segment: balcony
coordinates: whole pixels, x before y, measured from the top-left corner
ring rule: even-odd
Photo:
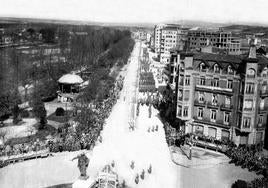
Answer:
[[[230,128],[230,124],[228,125],[224,124],[223,121],[224,120],[217,120],[214,122],[211,121],[210,118],[206,118],[204,117],[201,119],[196,116],[193,117],[194,121],[194,122],[199,123],[201,123],[217,127],[229,129]]]
[[[207,105],[208,108],[214,109],[218,109],[219,108],[219,104],[210,102],[208,102]]]
[[[204,85],[196,85],[195,90],[197,91],[201,91],[213,93],[218,94],[223,94],[232,96],[233,95],[233,91],[232,89],[224,88],[210,86]]]
[[[232,105],[222,104],[220,107],[221,110],[226,111],[232,111],[233,107]]]
[[[260,93],[260,97],[265,98],[263,97],[268,97],[268,90],[261,90]]]
[[[206,106],[206,101],[203,101],[195,100],[194,103],[195,106],[199,106],[204,107]]]

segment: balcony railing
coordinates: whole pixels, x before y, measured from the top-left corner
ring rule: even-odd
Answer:
[[[246,107],[242,109],[245,111],[252,111],[253,110],[252,106],[251,108],[246,108]]]
[[[248,79],[249,78],[255,78],[255,75],[246,75]]]
[[[260,96],[263,97],[268,97],[268,90],[261,90],[260,92]]]
[[[206,101],[203,101],[195,100],[194,103],[195,106],[201,106],[205,107],[206,105]]]
[[[207,105],[208,108],[218,109],[219,108],[219,104],[217,103],[208,102]]]
[[[232,111],[233,107],[232,105],[223,104],[220,106],[221,110]]]
[[[212,121],[210,118],[204,117],[201,119],[196,116],[193,117],[193,118],[195,122],[200,123],[208,124],[208,125],[224,128],[230,128],[230,124],[228,125],[224,124],[223,120],[218,120]]]
[[[213,92],[211,93],[225,94],[232,95],[233,90],[232,89],[217,87],[210,86],[204,85],[196,85],[195,89],[198,91]]]

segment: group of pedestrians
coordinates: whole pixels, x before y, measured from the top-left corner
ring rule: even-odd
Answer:
[[[158,129],[158,125],[154,126],[150,126],[147,131],[148,131],[148,133],[156,131],[157,133]]]
[[[142,173],[137,173],[135,177],[135,180],[134,180],[136,184],[138,184],[140,180],[144,180],[145,178],[145,174],[146,172],[143,168],[141,172]],[[153,173],[152,172],[152,166],[150,163],[147,170],[148,175],[149,174]],[[130,167],[133,171],[135,168],[135,162],[133,161],[131,161]]]

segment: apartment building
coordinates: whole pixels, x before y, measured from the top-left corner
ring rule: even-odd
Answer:
[[[238,55],[242,52],[240,52],[241,44],[240,39],[237,37],[233,37],[231,32],[230,31],[212,30],[203,30],[198,29],[194,30],[190,30],[188,34],[189,47],[191,51],[192,50],[199,49],[210,44],[211,44],[215,47],[226,50],[227,53],[233,55]]]
[[[176,96],[176,117],[185,122],[181,129],[188,133],[192,133],[201,134],[223,140],[226,139],[234,141],[237,144],[257,144],[264,141],[265,129],[267,124],[268,106],[268,59],[262,55],[256,54],[256,46],[251,46],[248,56],[206,53],[201,52],[195,53],[183,51],[175,51],[171,52],[169,68],[169,81],[171,89],[173,89]]]
[[[184,46],[187,39],[187,35],[188,29],[186,28],[182,28],[181,26],[175,25],[171,25],[163,28],[161,33],[160,50],[160,62],[164,63],[168,63],[170,59],[170,50],[173,49],[177,48],[179,49],[183,49]]]
[[[161,43],[160,45],[161,37],[162,30],[166,25],[164,24],[158,24],[160,25],[155,25],[154,32],[154,48],[156,53],[159,54],[160,54],[160,47]]]

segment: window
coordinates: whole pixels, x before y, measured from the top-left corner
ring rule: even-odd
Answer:
[[[198,118],[203,118],[203,108],[198,108]]]
[[[182,106],[178,106],[178,110],[177,115],[180,116],[182,115]]]
[[[241,125],[242,119],[242,115],[240,114],[238,114],[237,121],[237,127],[240,127]]]
[[[183,92],[180,88],[180,90],[178,90],[178,100],[182,101],[183,97]]]
[[[266,81],[262,83],[262,87],[261,92],[264,93],[267,91],[267,82]]]
[[[194,126],[195,128],[195,133],[198,134],[203,134],[204,130],[204,127],[200,125]]]
[[[189,99],[190,91],[189,90],[185,90],[184,93],[184,101],[188,101]]]
[[[258,117],[258,126],[261,127],[263,123],[263,115],[262,115]]]
[[[212,105],[217,105],[217,98],[218,98],[216,94],[212,94]]]
[[[184,71],[185,66],[184,63],[185,62],[181,62],[179,66],[181,71]]]
[[[185,106],[183,112],[183,116],[186,117],[188,116],[188,107]]]
[[[218,64],[215,64],[214,67],[214,73],[219,73],[220,72],[220,68]]]
[[[185,80],[185,85],[190,85],[190,75],[186,75]]]
[[[253,100],[251,99],[246,99],[244,103],[244,110],[252,110],[253,106]]]
[[[262,72],[262,75],[263,77],[267,77],[267,67],[265,67]]]
[[[249,94],[253,94],[254,92],[254,88],[255,90],[254,85],[254,83],[246,83],[246,93]]]
[[[199,102],[203,103],[204,101],[204,93],[203,92],[199,92],[199,94],[198,98]]]
[[[228,80],[227,83],[227,87],[228,89],[232,89],[233,87],[233,81],[232,80]]]
[[[247,77],[250,78],[254,78],[255,76],[255,70],[251,68],[247,70]]]
[[[226,130],[222,130],[222,135],[221,139],[223,140],[227,140],[225,141],[229,140],[230,132]]]
[[[230,113],[225,112],[224,115],[224,124],[229,124],[230,120]]]
[[[184,77],[181,75],[179,77],[179,85],[181,85],[182,87],[183,83]]]
[[[201,63],[200,66],[200,71],[205,72],[206,71],[206,67],[204,63]]]
[[[216,110],[211,110],[211,113],[210,118],[212,122],[215,122],[216,120]]]
[[[215,87],[219,87],[219,78],[214,78],[211,82],[211,86]]]
[[[249,117],[244,117],[243,120],[243,127],[246,128],[250,128],[251,122],[251,118]]]
[[[264,109],[265,101],[264,99],[261,99],[260,104],[260,109],[263,110]]]
[[[231,97],[226,96],[225,99],[225,107],[230,107],[231,105]]]
[[[205,77],[200,77],[200,85],[205,85]]]

